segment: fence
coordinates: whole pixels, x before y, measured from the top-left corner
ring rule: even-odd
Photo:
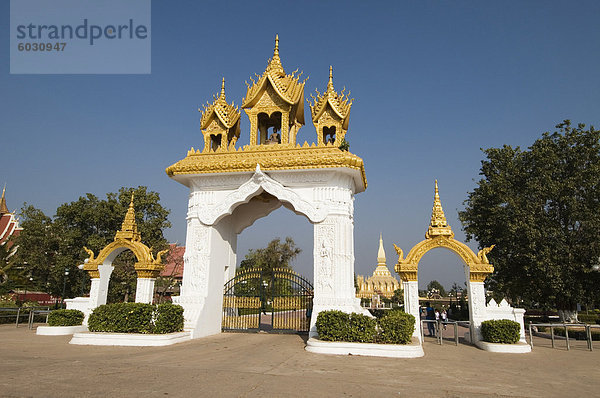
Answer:
[[[21,320],[21,318],[28,317],[30,326],[34,321],[36,315],[46,315],[46,323],[47,321],[47,316],[50,311],[49,307],[0,307],[0,318],[4,319],[9,318],[15,318],[15,326],[18,327]]]
[[[443,345],[443,330],[445,330],[447,325],[453,325],[454,333],[454,341],[456,346],[458,346],[459,340],[458,330],[458,326],[462,326],[470,329],[470,321],[453,321],[427,320],[423,319],[425,320],[421,320],[421,341],[424,341],[424,331],[426,323],[433,324],[434,331],[434,335],[436,338],[438,344]],[[469,342],[472,343],[471,339]]]
[[[533,327],[539,327],[550,328],[550,332],[552,348],[555,348],[555,338],[554,329],[557,328],[563,329],[564,327],[566,346],[567,350],[570,350],[571,346],[569,340],[569,327],[573,327],[584,328],[587,344],[587,348],[591,351],[593,351],[593,342],[591,330],[594,328],[600,328],[600,325],[581,324],[553,323],[530,323],[529,327],[530,345],[533,350],[534,345],[533,342]]]

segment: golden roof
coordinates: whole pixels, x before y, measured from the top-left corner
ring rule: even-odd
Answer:
[[[435,180],[435,188],[434,201],[433,205],[431,218],[430,225],[426,234],[426,238],[437,236],[448,236],[452,237],[455,236],[447,222],[444,212],[442,208],[441,201],[439,196],[438,185],[437,180]]]
[[[273,56],[268,62],[266,69],[261,76],[257,75],[258,81],[251,78],[253,85],[247,84],[247,92],[245,97],[242,102],[242,108],[252,108],[258,101],[267,87],[267,83],[270,83],[274,90],[282,100],[291,105],[299,104],[298,110],[296,116],[297,121],[304,125],[303,105],[304,89],[305,81],[301,82],[298,80],[302,74],[295,76],[296,70],[289,75],[285,73],[279,55],[279,40],[276,35],[275,47]]]
[[[198,109],[202,114],[200,124],[201,129],[207,128],[214,117],[217,117],[227,129],[232,128],[240,118],[240,113],[237,107],[235,107],[233,102],[230,104],[227,103],[225,93],[225,80],[223,77],[221,91],[219,97],[213,96],[214,100],[212,104],[208,103],[202,107],[204,109]]]
[[[140,241],[141,239],[140,233],[138,232],[137,225],[135,220],[134,199],[134,195],[132,192],[131,200],[120,231],[116,231],[115,240],[119,239],[123,239],[135,241]]]
[[[345,87],[339,95],[335,90],[333,84],[333,77],[332,66],[330,66],[329,79],[325,92],[321,95],[318,90],[315,90],[317,95],[316,97],[311,94],[313,100],[313,104],[308,100],[310,106],[312,119],[314,123],[318,120],[326,109],[328,104],[335,113],[343,121],[342,125],[344,129],[348,128],[349,115],[353,100],[349,98],[349,94],[345,94]]]

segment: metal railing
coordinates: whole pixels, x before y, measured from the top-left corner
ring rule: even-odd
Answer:
[[[573,327],[584,328],[587,344],[587,348],[591,351],[593,351],[593,342],[591,330],[594,328],[600,328],[600,325],[581,324],[567,323],[530,323],[529,327],[530,345],[533,350],[534,345],[533,342],[533,327],[541,327],[550,328],[550,332],[552,348],[555,348],[555,338],[554,329],[557,328],[564,329],[565,333],[564,338],[566,342],[566,346],[567,350],[571,349],[569,338],[569,327]]]
[[[48,321],[48,317],[51,311],[48,307],[45,309],[33,309],[29,312],[29,316],[28,327],[30,330],[33,329],[33,325],[35,316],[38,315],[45,315],[46,319],[45,323],[49,322]]]
[[[0,318],[15,318],[15,326],[18,327],[22,317],[28,317],[29,323],[33,322],[34,316],[37,315],[46,315],[46,323],[47,321],[47,316],[50,311],[49,307],[0,307]],[[32,315],[33,312],[36,315]]]
[[[443,345],[443,331],[447,325],[453,325],[454,333],[454,341],[456,346],[458,346],[459,340],[458,330],[458,326],[466,327],[470,329],[470,321],[450,321],[430,320],[422,319],[421,322],[421,341],[424,341],[424,331],[426,323],[434,325],[434,335],[436,338],[438,344]]]

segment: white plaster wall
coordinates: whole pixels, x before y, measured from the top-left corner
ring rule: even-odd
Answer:
[[[405,312],[411,314],[415,317],[415,329],[412,337],[417,337],[421,343],[421,327],[419,307],[418,282],[416,281],[402,281],[403,286],[404,304]]]

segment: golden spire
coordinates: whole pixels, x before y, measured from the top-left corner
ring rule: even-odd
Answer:
[[[115,239],[123,239],[136,241],[140,241],[141,239],[140,235],[137,229],[137,225],[135,220],[134,197],[133,191],[131,195],[131,200],[120,231],[116,232]]]
[[[386,258],[384,249],[383,244],[382,235],[380,232],[379,248],[378,252],[378,256],[377,261],[378,261],[378,265],[386,265]]]
[[[9,211],[6,204],[5,195],[5,189],[6,185],[5,183],[2,193],[2,195],[0,199],[0,214],[4,214],[9,213]]]
[[[221,90],[220,97],[225,97],[225,79],[223,76],[222,81],[222,85]]]
[[[266,69],[266,71],[272,71],[282,75],[286,75],[285,74],[281,61],[279,54],[279,39],[277,34],[275,40],[275,45],[273,57],[269,60],[268,65]]]
[[[334,90],[333,83],[333,74],[332,67],[330,64],[329,75],[329,79],[327,87],[327,91]]]
[[[450,227],[447,222],[440,200],[437,180],[435,180],[435,188],[434,201],[433,205],[431,218],[430,225],[427,232],[425,236],[428,239],[437,236],[446,236],[453,237],[454,235]]]

